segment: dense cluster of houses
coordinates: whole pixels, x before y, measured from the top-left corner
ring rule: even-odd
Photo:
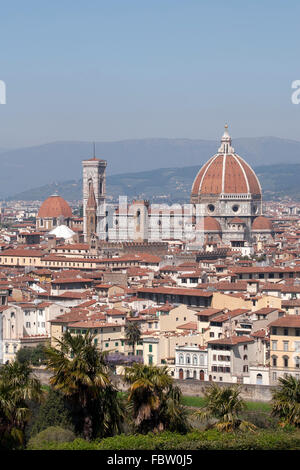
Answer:
[[[257,242],[253,247],[253,255],[245,257],[238,250],[211,248],[209,242],[200,250],[186,250],[184,245],[171,240],[163,244],[133,242],[126,246],[104,244],[95,252],[90,244],[71,241],[41,233],[37,235],[35,227],[19,224],[0,231],[0,363],[14,360],[18,350],[51,342],[54,346],[66,330],[75,335],[90,331],[98,348],[119,358],[119,372],[126,358],[160,366],[167,365],[171,375],[177,379],[186,380],[272,385],[283,375],[290,374],[300,378],[300,229],[297,216],[285,206],[270,204],[269,211],[274,228],[274,239]],[[140,340],[132,347],[126,338],[125,329],[133,321],[141,331]]]

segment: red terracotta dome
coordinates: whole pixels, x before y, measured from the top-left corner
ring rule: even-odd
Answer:
[[[262,193],[259,181],[253,169],[239,156],[235,153],[231,145],[231,140],[226,127],[218,153],[208,160],[198,173],[194,181],[191,194],[192,198],[201,195],[218,195],[222,193],[229,194],[246,194],[261,195]]]
[[[40,207],[38,214],[38,218],[57,218],[61,216],[65,218],[72,218],[72,211],[68,203],[61,197],[57,195],[52,195],[45,200]]]
[[[264,216],[259,216],[255,218],[252,224],[252,230],[267,230],[271,231],[273,230],[273,226],[271,220]]]
[[[221,227],[219,222],[214,218],[215,217],[207,216],[197,224],[196,229],[197,230],[203,230],[206,232],[213,232],[211,231],[217,232],[221,232]]]

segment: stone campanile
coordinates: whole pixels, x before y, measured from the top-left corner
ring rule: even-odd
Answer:
[[[106,240],[106,171],[107,161],[94,157],[90,159],[82,161],[83,169],[83,223],[84,241],[88,243],[88,235],[93,229],[88,226],[89,220],[87,208],[88,203],[92,190],[96,205],[95,209],[96,217],[95,225],[96,227],[96,234],[99,240]]]

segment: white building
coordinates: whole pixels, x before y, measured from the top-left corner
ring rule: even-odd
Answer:
[[[199,346],[179,346],[175,348],[175,378],[180,380],[192,378],[197,380],[208,381],[208,356],[207,349]]]

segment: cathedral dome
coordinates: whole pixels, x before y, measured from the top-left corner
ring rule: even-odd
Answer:
[[[220,224],[217,219],[214,218],[210,216],[208,216],[204,218],[202,229],[205,231],[203,232],[221,232],[221,228]],[[200,226],[199,228],[201,228]]]
[[[191,194],[192,199],[203,196],[227,194],[241,195],[239,194],[256,195],[260,197],[262,193],[259,181],[254,171],[240,156],[235,153],[231,143],[231,139],[225,125],[225,131],[222,138],[220,147],[217,154],[210,158],[203,166],[198,173],[193,184]]]
[[[65,218],[72,218],[72,211],[68,203],[60,196],[56,195],[52,195],[45,200],[40,207],[38,214],[38,218],[57,218],[61,216]]]
[[[259,216],[254,219],[252,226],[252,230],[259,230],[257,231],[264,230],[273,231],[273,226],[271,220],[264,216]]]

